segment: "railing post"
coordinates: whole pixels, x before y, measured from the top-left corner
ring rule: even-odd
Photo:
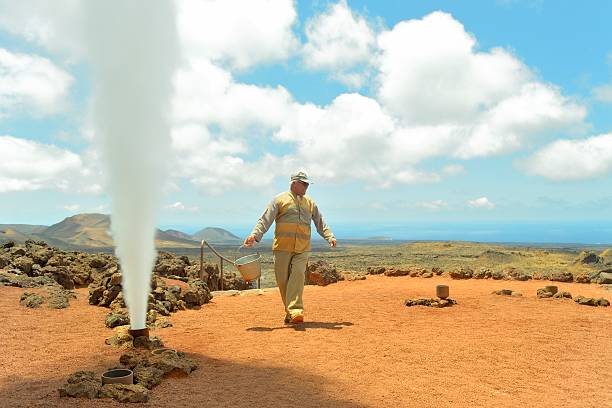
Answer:
[[[203,265],[204,253],[204,242],[202,239],[200,247],[200,269],[199,276],[202,281],[203,279],[203,275],[204,269]]]
[[[224,261],[221,257],[220,260],[220,287],[222,292],[224,289],[224,278],[223,265]]]

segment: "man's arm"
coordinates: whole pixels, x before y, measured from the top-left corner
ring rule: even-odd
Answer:
[[[312,218],[318,233],[326,240],[328,241],[331,247],[336,247],[336,240],[331,230],[325,222],[321,213],[318,208],[316,204],[315,204],[313,209]]]
[[[251,233],[244,242],[244,246],[252,246],[255,241],[260,242],[263,236],[268,230],[271,226],[275,219],[278,214],[278,205],[275,198],[273,199],[263,213],[259,219],[256,225]]]

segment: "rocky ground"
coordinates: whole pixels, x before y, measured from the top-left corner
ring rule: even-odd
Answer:
[[[124,356],[134,340],[127,334],[128,320],[121,293],[121,273],[114,256],[65,252],[37,243],[0,247],[0,335],[4,351],[0,368],[0,406],[116,406],[109,398],[144,401],[151,406],[211,406],[396,407],[401,406],[450,407],[563,405],[604,406],[611,400],[612,362],[611,288],[608,253],[582,252],[570,260],[581,273],[566,275],[563,270],[535,276],[516,267],[487,268],[470,265],[436,266],[380,264],[368,266],[365,270],[346,271],[320,259],[309,263],[306,292],[306,324],[286,326],[277,290],[239,291],[249,286],[230,274],[224,283],[232,296],[220,296],[217,265],[207,264],[202,274],[192,259],[160,252],[151,284],[148,321],[152,337],[162,336],[166,347],[183,351],[198,369],[186,377],[164,379],[148,361],[132,364],[138,369],[141,387],[127,390],[99,385],[99,377],[104,370],[134,361]],[[59,389],[81,380],[96,399],[61,398]],[[434,297],[437,284],[450,286],[448,303]]]
[[[455,280],[442,275],[431,278],[387,277],[379,274],[357,282],[342,281],[325,287],[311,286],[305,287],[306,323],[295,327],[284,325],[280,297],[276,291],[263,291],[261,296],[214,297],[209,305],[173,314],[173,326],[162,330],[165,346],[184,351],[200,367],[186,378],[169,378],[148,392],[148,406],[215,407],[291,406],[312,407],[427,407],[606,406],[612,400],[611,381],[612,350],[610,346],[612,307],[587,307],[565,298],[537,298],[537,290],[551,282],[533,281]],[[108,309],[89,305],[87,288],[75,289],[76,297],[68,309],[30,308],[18,306],[22,288],[0,287],[0,337],[4,346],[0,371],[0,407],[96,407],[119,406],[105,400],[60,399],[58,390],[75,371],[91,371],[98,375],[115,365],[125,350],[104,344],[110,330],[103,323]],[[435,284],[447,284],[457,304],[450,308],[406,307],[403,302],[408,298],[429,298],[435,294]],[[606,286],[571,283],[554,283],[561,291],[592,298],[612,297]],[[520,297],[491,294],[500,288],[522,293]]]

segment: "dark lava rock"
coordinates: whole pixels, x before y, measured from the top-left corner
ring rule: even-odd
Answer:
[[[173,350],[166,350],[158,354],[152,355],[148,358],[148,365],[153,367],[163,372],[165,376],[169,375],[180,376],[186,376],[198,368],[197,363],[193,360],[186,357],[183,353],[179,353]]]
[[[72,276],[69,271],[68,267],[52,267],[46,266],[43,270],[47,276],[49,276],[63,287],[66,289],[74,289],[74,282]]]
[[[439,276],[443,274],[444,273],[443,269],[442,269],[438,267],[433,267],[431,270],[431,272],[437,276]]]
[[[111,398],[117,401],[125,403],[127,402],[132,403],[141,403],[149,401],[149,392],[147,388],[139,384],[105,384],[100,389],[99,394],[99,398]]]
[[[593,251],[582,251],[579,255],[575,261],[577,263],[586,264],[590,264],[603,263],[603,259],[599,256]]]
[[[586,297],[579,295],[574,298],[575,302],[581,305],[593,306],[597,306],[598,302],[593,298]]]
[[[405,300],[404,304],[409,307],[416,306],[423,306],[439,308],[445,307],[449,307],[458,303],[454,300],[449,298],[444,299],[434,298],[417,298],[415,299],[409,299]]]
[[[335,267],[327,262],[323,260],[319,260],[314,262],[307,265],[306,272],[306,285],[312,285],[325,286],[330,284],[335,283],[341,280],[341,276]]]
[[[492,274],[492,271],[488,268],[482,267],[473,272],[472,277],[472,278],[477,279],[486,279],[491,278]]]
[[[551,285],[543,287],[537,290],[537,297],[540,298],[550,298],[554,296],[558,291],[558,290],[557,286],[549,286]]]
[[[27,275],[31,277],[32,267],[34,263],[32,259],[26,256],[22,256],[13,260],[13,264],[15,268],[21,271]]]
[[[108,265],[108,261],[104,258],[100,256],[96,256],[90,260],[89,265],[92,268],[101,269],[99,268],[103,268]]]
[[[160,348],[164,346],[163,342],[160,337],[154,336],[147,337],[143,336],[133,338],[133,347],[137,348],[146,349],[150,350]]]
[[[148,367],[139,365],[134,368],[133,372],[134,376],[134,381],[139,384],[140,384],[148,389],[151,389],[155,386],[160,384],[163,378],[164,372],[159,369],[154,367]]]
[[[189,282],[189,287],[181,291],[180,300],[184,301],[188,308],[195,308],[199,306],[209,302],[212,298],[210,291],[206,283],[201,280],[197,279]]]
[[[394,268],[389,268],[385,270],[384,275],[387,276],[393,277],[404,276],[410,275],[410,270],[408,269]]]
[[[58,389],[60,397],[83,397],[92,399],[97,398],[102,385],[101,381],[94,372],[88,371],[77,371],[68,378],[67,382]]]
[[[449,276],[453,279],[469,279],[472,277],[473,271],[471,268],[463,266],[458,266],[460,267],[456,267],[449,271]]]
[[[118,326],[129,325],[130,321],[129,317],[127,314],[111,312],[107,316],[105,320],[105,325],[109,328],[113,328]]]
[[[367,270],[367,274],[378,275],[376,274],[381,274],[385,273],[386,269],[385,267],[368,267]]]
[[[610,306],[610,303],[607,299],[603,298],[598,298],[597,300],[596,298],[597,305],[600,306],[606,307]]]
[[[27,291],[22,294],[22,295],[20,299],[20,305],[31,308],[37,308],[41,306],[44,302],[45,298],[35,293],[27,292]]]
[[[508,279],[520,281],[526,281],[532,278],[530,276],[524,272],[516,268],[511,267],[503,270],[502,272]]]
[[[595,280],[596,280],[596,283],[603,284],[612,284],[612,270],[607,270],[599,273]]]
[[[51,287],[47,289],[48,295],[48,305],[50,308],[59,309],[68,308],[70,299],[76,299],[76,294],[72,291],[66,290],[60,287]]]
[[[572,273],[568,272],[561,272],[555,271],[557,272],[553,272],[548,275],[548,279],[552,281],[565,282],[573,282],[574,279]]]
[[[506,296],[511,296],[513,292],[512,290],[508,289],[499,289],[501,290],[494,291],[493,294],[501,295]]]

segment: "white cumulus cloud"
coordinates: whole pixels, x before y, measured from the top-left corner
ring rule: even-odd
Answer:
[[[10,136],[0,136],[0,192],[19,191],[28,191],[46,189],[52,189],[67,190],[72,184],[75,174],[79,174],[82,167],[82,161],[78,155],[69,151],[60,148]]]
[[[297,48],[299,43],[291,29],[298,20],[294,2],[290,0],[175,0],[178,16],[177,26],[185,55],[204,57],[236,69],[244,69],[258,64],[286,60]]]
[[[495,204],[490,201],[487,197],[481,197],[473,200],[469,200],[468,203],[469,207],[474,208],[491,209],[495,208]]]
[[[306,23],[305,33],[307,41],[302,50],[304,62],[308,68],[330,70],[335,78],[353,87],[360,87],[365,79],[366,72],[358,67],[361,64],[369,65],[375,52],[376,40],[374,31],[363,17],[357,15],[348,7],[346,0],[342,0],[331,6],[327,11],[312,18]]]
[[[206,124],[219,126],[229,131],[239,131],[251,126],[270,128],[278,127],[282,124],[292,102],[292,98],[288,91],[281,87],[262,87],[235,82],[229,72],[213,64],[208,60],[201,58],[193,58],[189,64],[178,71],[174,79],[175,92],[173,100],[174,117],[177,122],[196,121]]]
[[[69,212],[75,212],[77,211],[82,207],[78,204],[69,204],[62,207],[63,209]]]
[[[586,114],[585,108],[565,97],[554,86],[538,81],[530,69],[510,53],[500,48],[495,48],[487,52],[478,52],[476,39],[464,29],[462,24],[446,13],[435,12],[419,20],[402,21],[392,29],[379,34],[378,43],[381,49],[377,96],[384,108],[401,121],[402,137],[416,134],[419,140],[427,139],[424,146],[416,148],[430,155],[446,155],[466,159],[506,153],[520,148],[531,137],[563,127],[570,128],[580,126]]]
[[[0,117],[5,116],[21,111],[35,115],[44,115],[56,113],[64,109],[67,104],[68,91],[74,80],[72,76],[47,59],[40,56],[16,53],[0,48]]]
[[[579,140],[558,140],[546,146],[525,161],[523,165],[530,174],[541,176],[556,181],[580,180],[606,176],[612,172],[612,132]]]

